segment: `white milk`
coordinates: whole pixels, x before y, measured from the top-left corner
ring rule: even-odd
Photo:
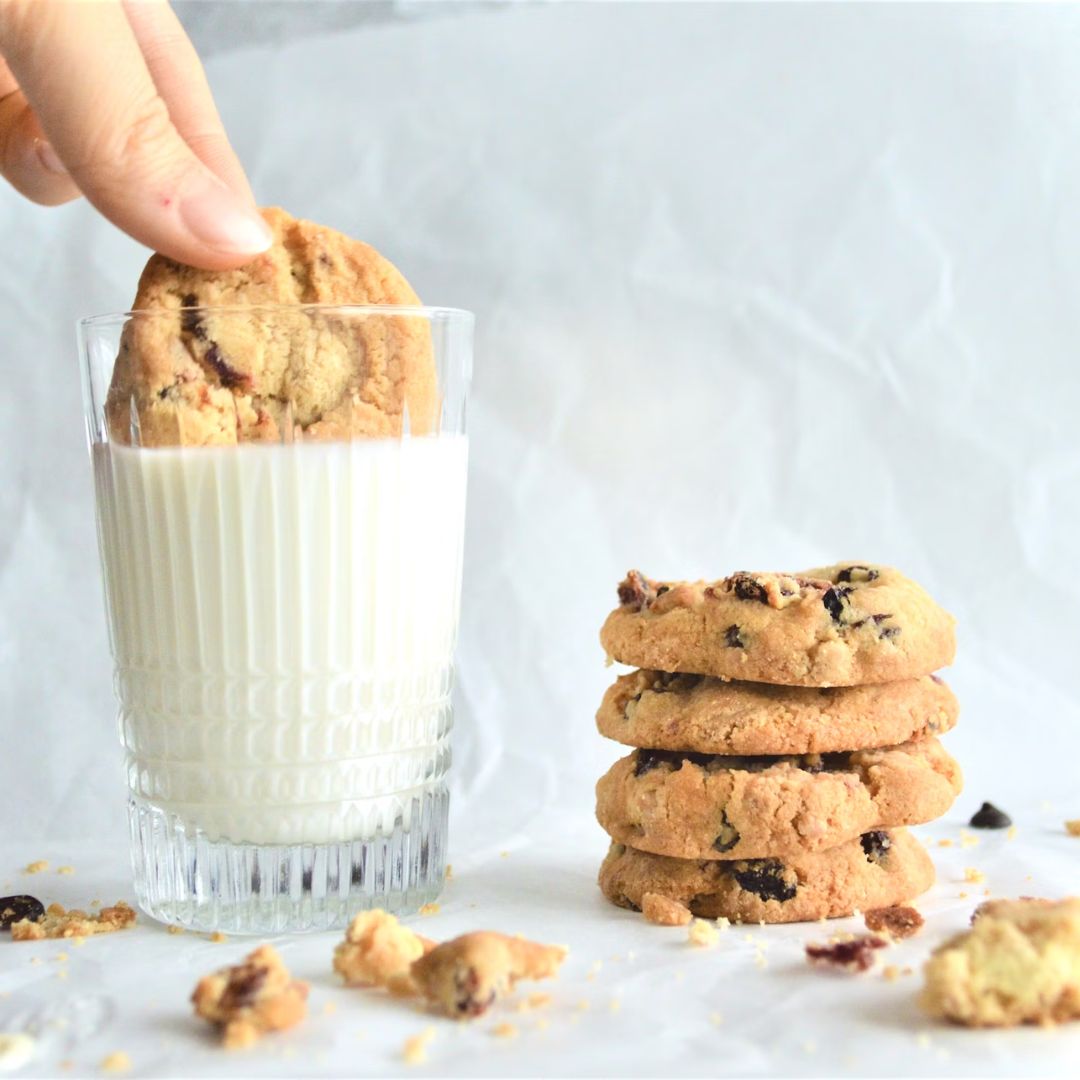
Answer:
[[[467,449],[465,436],[217,448],[135,449],[113,445],[94,449],[100,535],[120,716],[132,793],[214,840],[282,844],[360,840],[390,832],[409,812],[414,796],[440,783],[449,765],[450,696],[462,561]]]

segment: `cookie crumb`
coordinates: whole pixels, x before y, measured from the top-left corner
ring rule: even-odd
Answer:
[[[868,930],[875,932],[884,932],[894,939],[905,939],[914,935],[923,927],[925,920],[915,908],[909,906],[893,905],[893,906],[868,910],[865,914],[864,921]]]
[[[937,846],[944,848],[948,848],[953,846],[953,840],[948,838],[944,838],[937,841]]]
[[[895,965],[886,965],[882,971],[882,975],[885,980],[889,982],[895,982],[900,976],[900,969]]]
[[[689,924],[693,917],[689,909],[681,903],[668,897],[652,892],[647,892],[642,896],[641,905],[642,914],[647,921],[656,925],[671,926],[680,926]]]
[[[985,882],[986,878],[985,873],[973,867],[967,867],[964,871],[964,881],[975,884]]]
[[[75,874],[75,867],[68,865],[57,868],[57,874],[66,876]]]
[[[622,1002],[619,997],[613,997],[610,1001],[608,1006],[609,1010],[612,1014],[616,1014],[621,1010]]]
[[[980,842],[980,838],[964,829],[960,829],[960,847],[967,848],[977,846]]]
[[[688,939],[691,944],[698,947],[711,948],[719,942],[719,933],[714,924],[702,919],[694,919],[688,929]]]
[[[1068,835],[1076,837],[1080,837],[1080,818],[1065,821],[1065,828]]]
[[[1006,832],[1006,836],[1007,840],[1014,840],[1018,834],[1018,829],[1016,825],[1011,825]]]
[[[931,1037],[925,1032],[920,1032],[916,1037],[916,1044],[922,1048],[929,1048],[931,1044]]]
[[[754,962],[755,966],[760,969],[765,969],[768,965],[768,961],[763,951],[759,951],[755,953]]]
[[[435,915],[439,913],[441,909],[440,905],[436,901],[423,904],[419,910],[419,916],[425,917]]]
[[[587,999],[581,999],[575,1004],[575,1009],[580,1012],[588,1011],[591,1007],[591,1002]]]
[[[132,1067],[132,1063],[128,1054],[123,1051],[116,1051],[109,1054],[101,1061],[100,1066],[102,1071],[113,1073],[128,1072]]]
[[[523,1012],[538,1009],[545,1007],[551,1003],[552,999],[550,994],[542,992],[535,992],[530,994],[524,999],[518,1002],[515,1007],[517,1012]]]
[[[550,1026],[550,1022],[548,1018],[543,1016],[536,1019],[536,1026],[537,1030],[546,1030]]]
[[[730,930],[731,924],[730,920],[726,917],[722,916],[715,920],[715,924],[719,932],[726,932]]]
[[[90,915],[77,909],[67,910],[60,904],[52,904],[47,908],[44,916],[37,920],[23,919],[11,925],[12,941],[21,941],[83,937],[126,929],[136,924],[135,910],[121,900],[116,905],[102,909],[98,915]]]
[[[185,929],[183,927],[175,925],[169,925],[167,928],[167,933],[171,935],[181,935],[185,933]]]
[[[427,1048],[436,1035],[435,1027],[429,1027],[405,1040],[402,1050],[402,1056],[404,1063],[411,1066],[423,1064],[427,1061]]]
[[[518,1028],[513,1024],[507,1021],[503,1021],[491,1029],[491,1034],[497,1038],[512,1039],[517,1037],[519,1033]]]
[[[214,943],[223,943],[228,941],[228,937],[222,932],[216,931],[209,935],[209,940]]]
[[[886,940],[875,935],[863,935],[852,940],[828,945],[809,943],[804,947],[808,962],[814,966],[852,973],[865,972],[873,966],[876,960],[876,951],[887,946]]]
[[[86,943],[86,939],[82,936],[76,935],[71,940],[71,944],[75,947],[83,947]]]
[[[500,852],[500,858],[509,858],[510,852],[506,850]]]
[[[454,875],[453,872],[453,867],[451,863],[447,863],[445,868],[444,879],[447,881],[453,880]]]
[[[49,864],[48,860],[38,860],[30,863],[22,870],[24,874],[32,875],[40,873],[49,869]]]
[[[56,978],[63,981],[68,979],[69,975],[69,969],[61,969],[56,972]]]

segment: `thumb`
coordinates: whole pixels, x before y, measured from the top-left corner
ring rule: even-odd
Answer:
[[[273,236],[250,199],[227,186],[197,157],[178,132],[148,70],[120,3],[70,4],[49,0],[0,4],[0,48],[54,150],[79,188],[109,220],[144,244],[178,261],[209,269],[235,268],[270,246]]]

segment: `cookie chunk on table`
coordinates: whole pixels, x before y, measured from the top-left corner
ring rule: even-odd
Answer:
[[[78,909],[68,910],[56,902],[47,908],[44,915],[37,919],[27,918],[11,923],[12,940],[19,941],[84,937],[127,929],[136,923],[136,911],[124,902],[119,900],[116,905],[106,907],[94,915]]]
[[[411,975],[411,968],[414,962],[436,947],[436,942],[415,933],[400,923],[396,917],[380,909],[358,913],[347,928],[345,940],[336,947],[333,962],[334,970],[339,973],[348,985],[385,987],[394,993],[405,995],[416,993],[418,989]]]

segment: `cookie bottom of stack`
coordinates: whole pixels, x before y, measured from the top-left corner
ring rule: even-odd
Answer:
[[[647,853],[613,842],[599,873],[600,888],[609,901],[626,909],[641,910],[645,895],[651,893],[679,902],[700,918],[725,918],[735,922],[784,923],[842,917],[858,911],[908,902],[927,890],[934,883],[935,871],[929,856],[920,843],[904,829],[873,831],[826,851],[771,858],[736,860],[688,860]]]

